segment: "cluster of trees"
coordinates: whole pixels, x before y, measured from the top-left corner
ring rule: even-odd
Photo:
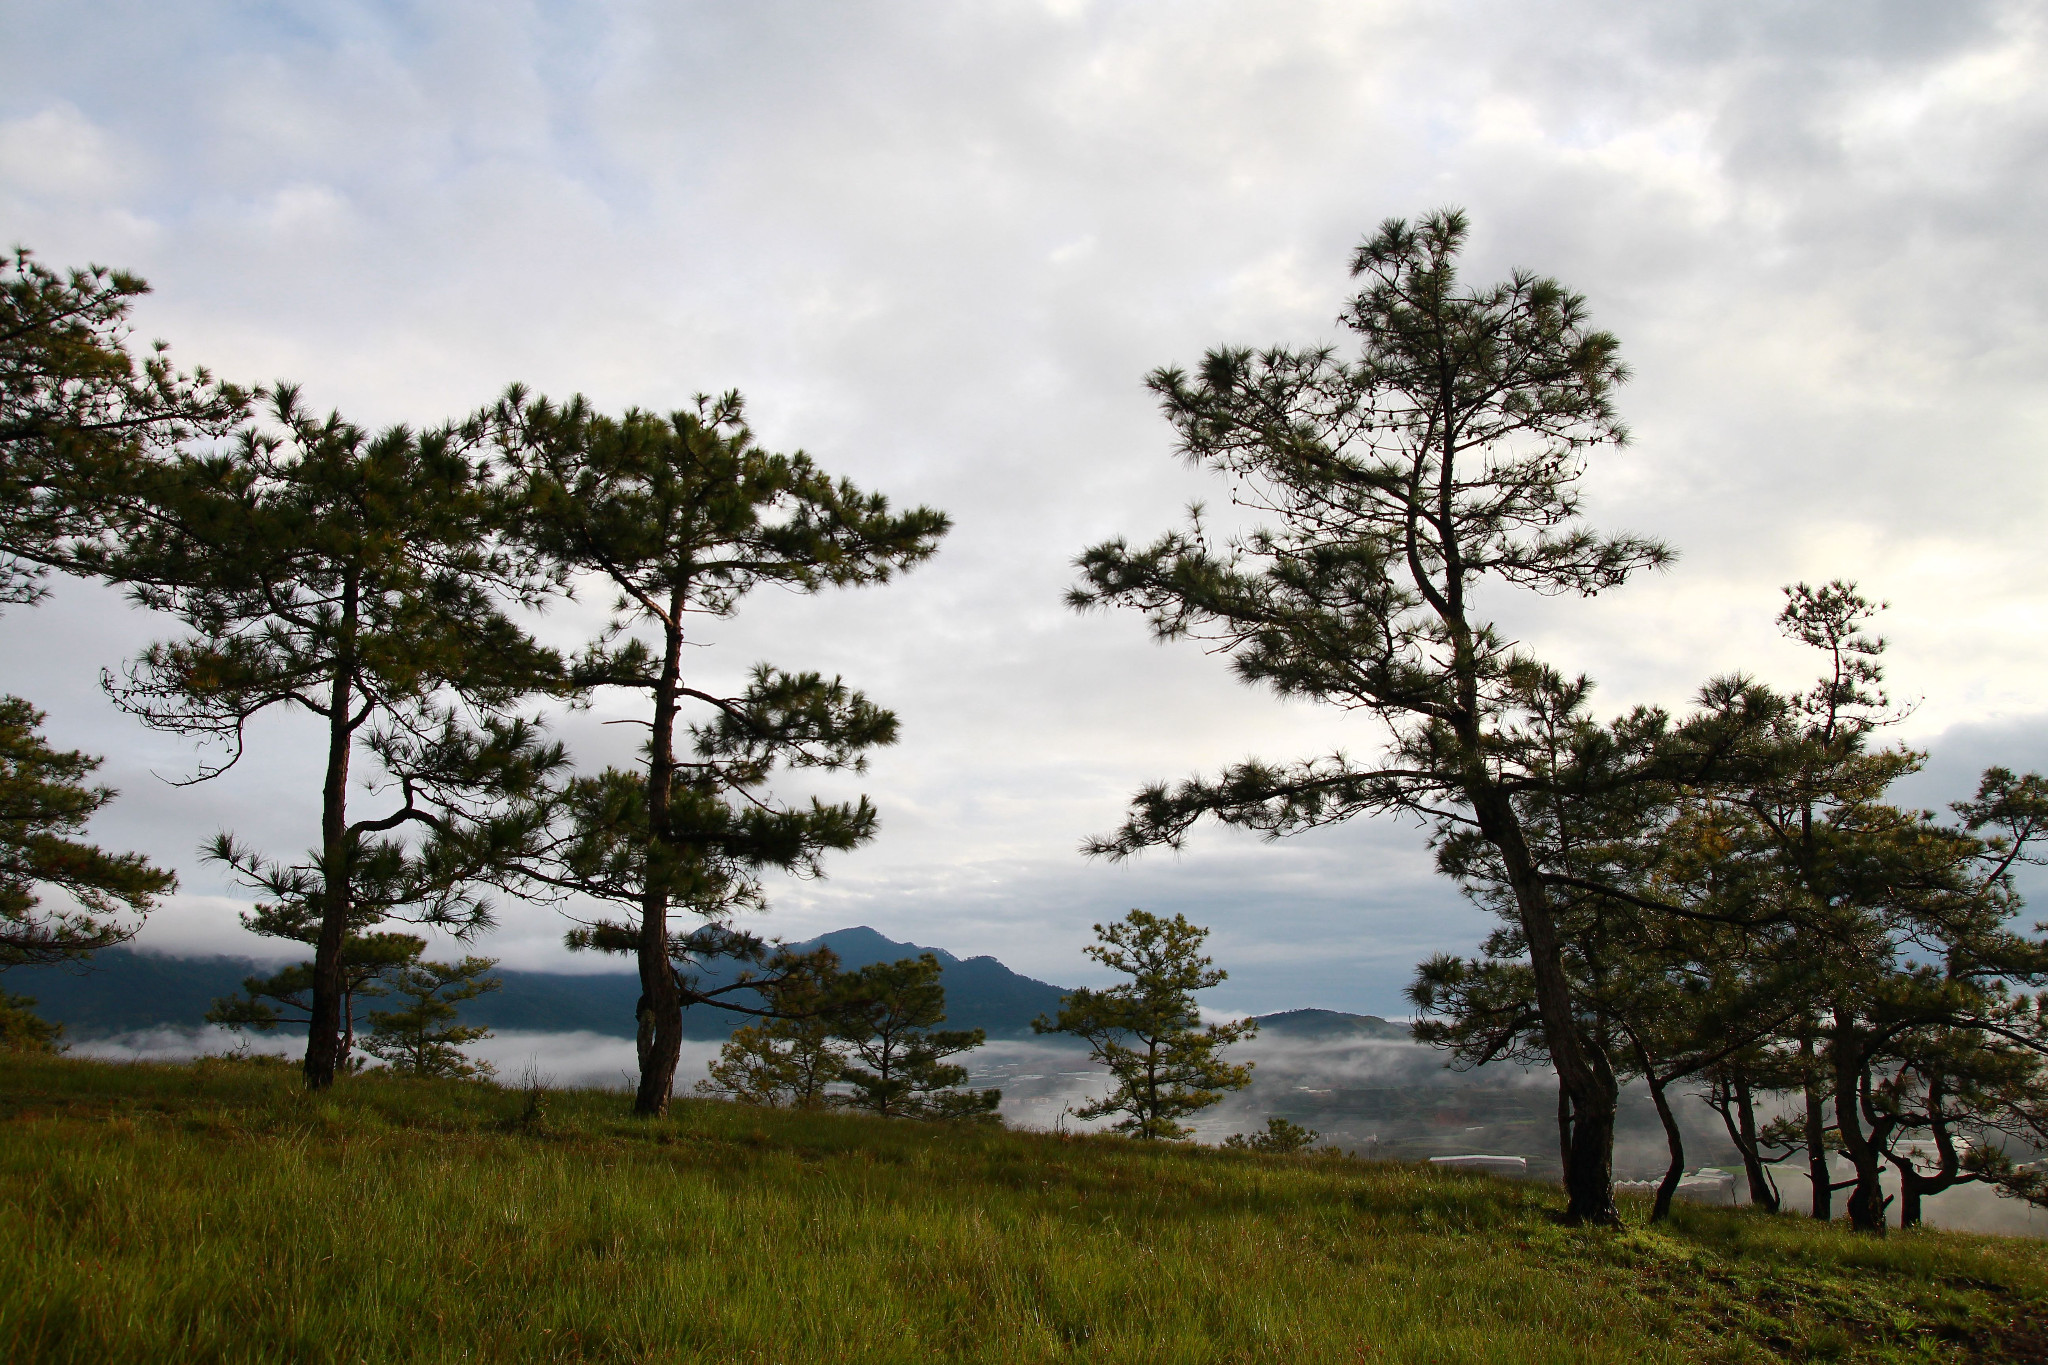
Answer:
[[[698,1092],[758,1105],[812,1109],[837,1106],[885,1116],[957,1121],[996,1121],[999,1089],[963,1089],[968,1070],[950,1059],[984,1044],[985,1030],[944,1030],[945,1004],[940,962],[930,953],[842,972],[829,948],[796,957],[785,955],[779,970],[754,989],[768,1005],[761,1022],[738,1029],[712,1064]]]
[[[1141,547],[1116,539],[1084,552],[1071,606],[1136,608],[1161,640],[1200,638],[1230,656],[1240,680],[1375,718],[1388,741],[1379,762],[1341,751],[1285,765],[1256,761],[1138,792],[1122,827],[1087,847],[1112,859],[1182,842],[1203,818],[1277,837],[1382,812],[1416,817],[1432,830],[1441,867],[1502,918],[1481,958],[1424,963],[1412,996],[1430,1018],[1419,1031],[1466,1062],[1540,1058],[1556,1068],[1568,1219],[1613,1225],[1612,1139],[1619,1087],[1632,1075],[1647,1079],[1673,1138],[1674,1182],[1682,1157],[1665,1092],[1675,1083],[1704,1076],[1765,1197],[1770,1152],[1805,1151],[1816,1175],[1816,1212],[1827,1212],[1831,1150],[1853,1166],[1847,1211],[1858,1228],[1884,1228],[1883,1167],[1899,1171],[1909,1220],[1923,1195],[1968,1178],[2037,1197],[2040,1177],[2011,1163],[2001,1138],[2041,1144],[2048,1027],[2033,989],[2048,981],[2048,942],[2015,929],[2014,867],[2031,859],[2048,795],[2041,778],[1993,769],[1950,821],[1897,805],[1887,793],[1922,757],[1873,738],[1885,715],[1868,603],[1846,584],[1791,589],[1784,627],[1826,654],[1827,673],[1812,693],[1789,697],[1740,675],[1709,682],[1687,715],[1644,707],[1603,725],[1589,713],[1590,681],[1565,677],[1507,637],[1480,609],[1504,589],[1590,596],[1673,559],[1655,540],[1593,531],[1583,520],[1577,482],[1590,455],[1626,443],[1611,394],[1627,376],[1615,337],[1591,326],[1582,297],[1527,271],[1482,288],[1458,278],[1467,220],[1447,211],[1414,223],[1391,219],[1359,247],[1351,265],[1364,284],[1341,318],[1361,343],[1353,357],[1329,347],[1211,350],[1196,374],[1164,368],[1150,378],[1190,462],[1228,477],[1245,531],[1213,532],[1198,507],[1189,526]],[[1792,1098],[1789,1120],[1765,1101]]]
[[[770,947],[732,926],[734,914],[760,904],[766,871],[816,875],[825,856],[872,839],[877,815],[869,801],[790,803],[769,784],[791,769],[861,770],[869,750],[895,740],[897,718],[839,679],[763,665],[736,671],[690,651],[693,620],[729,617],[761,586],[804,592],[882,582],[933,554],[949,522],[929,507],[900,511],[796,455],[762,449],[732,392],[674,413],[599,414],[579,398],[557,405],[512,388],[495,407],[435,428],[371,430],[306,408],[291,385],[247,390],[172,368],[161,346],[137,359],[124,322],[141,280],[96,268],[59,275],[19,251],[0,273],[0,596],[16,606],[38,601],[51,570],[101,578],[181,627],[106,680],[112,698],[148,726],[213,742],[218,754],[193,780],[209,780],[235,765],[253,719],[280,708],[313,716],[325,737],[318,826],[306,855],[279,857],[222,833],[206,851],[263,898],[248,927],[312,945],[304,980],[252,987],[245,1011],[303,999],[308,1085],[324,1087],[351,1061],[350,976],[394,918],[469,936],[490,925],[493,887],[614,909],[570,934],[571,946],[634,955],[642,985],[637,1113],[663,1113],[671,1096],[686,1006],[729,1003],[690,971],[707,954],[739,955],[772,976]],[[43,745],[32,708],[10,700],[0,735],[0,799],[9,806],[0,869],[0,964],[74,957],[126,939],[172,878],[134,855],[108,855],[68,837],[112,793],[82,784],[93,761]],[[612,689],[642,699],[646,746],[634,768],[580,771],[531,711],[540,699],[582,705]],[[578,652],[546,649],[526,629],[533,613],[592,584],[616,595],[609,625]]]
[[[2048,979],[2048,943],[2015,930],[2014,867],[2039,861],[2035,843],[2048,820],[2048,782],[1994,767],[1947,819],[1897,804],[1890,791],[1922,755],[1872,742],[1889,717],[1880,685],[1883,642],[1861,629],[1876,605],[1837,583],[1791,588],[1780,622],[1787,634],[1823,652],[1822,679],[1807,693],[1789,696],[1742,678],[1710,684],[1695,714],[1678,721],[1644,710],[1603,727],[1585,714],[1584,688],[1550,681],[1538,762],[1549,790],[1520,798],[1522,823],[1555,895],[1578,1026],[1620,1078],[1644,1080],[1666,1131],[1671,1160],[1653,1214],[1666,1214],[1686,1159],[1670,1098],[1674,1085],[1700,1085],[1742,1156],[1753,1202],[1776,1210],[1783,1202],[1769,1167],[1795,1154],[1805,1159],[1815,1218],[1831,1217],[1835,1190],[1848,1189],[1847,1214],[1860,1227],[1885,1223],[1884,1170],[1897,1173],[1902,1225],[1918,1224],[1924,1197],[1976,1180],[2024,1197],[2040,1180],[2005,1149],[2048,1147],[2048,1017],[2023,989]],[[1497,852],[1465,831],[1445,836],[1438,856],[1474,898],[1502,913],[1502,924],[1475,960],[1441,956],[1423,964],[1409,995],[1426,1017],[1416,1031],[1466,1063],[1548,1059],[1548,1042]],[[1833,1152],[1852,1168],[1847,1180],[1832,1177]]]
[[[766,1106],[803,1108],[848,1107],[882,1115],[945,1119],[993,1119],[1000,1091],[960,1089],[967,1070],[946,1060],[985,1042],[984,1030],[945,1030],[940,965],[931,953],[841,973],[828,948],[799,957],[783,954],[777,972],[753,988],[771,1007],[764,1022],[739,1029],[724,1047],[699,1092]],[[1177,914],[1169,919],[1134,908],[1120,922],[1094,925],[1097,941],[1086,954],[1129,978],[1109,988],[1080,988],[1065,996],[1056,1017],[1033,1020],[1035,1033],[1078,1036],[1114,1081],[1107,1093],[1072,1112],[1079,1119],[1112,1118],[1110,1130],[1142,1140],[1180,1140],[1194,1131],[1179,1121],[1251,1083],[1252,1064],[1224,1061],[1219,1050],[1258,1031],[1253,1019],[1204,1025],[1193,995],[1228,978],[1200,949],[1209,932]],[[1261,1151],[1297,1151],[1319,1135],[1277,1118],[1265,1133],[1233,1144]]]

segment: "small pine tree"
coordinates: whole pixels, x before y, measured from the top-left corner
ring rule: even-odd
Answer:
[[[1090,957],[1133,978],[1129,982],[1100,991],[1085,988],[1069,993],[1055,1020],[1034,1019],[1035,1033],[1070,1033],[1088,1040],[1093,1058],[1109,1069],[1118,1083],[1109,1094],[1074,1111],[1083,1120],[1119,1114],[1114,1130],[1144,1139],[1182,1139],[1193,1131],[1176,1120],[1220,1101],[1224,1092],[1250,1084],[1252,1064],[1230,1065],[1217,1056],[1218,1049],[1257,1032],[1254,1020],[1202,1027],[1193,995],[1228,978],[1198,951],[1208,932],[1177,914],[1169,920],[1134,908],[1120,923],[1094,926],[1099,942],[1085,950]]]
[[[959,1090],[968,1075],[967,1068],[944,1060],[983,1044],[985,1030],[939,1030],[946,1016],[940,963],[931,952],[889,963],[872,964],[842,978],[841,1000],[833,1030],[852,1054],[843,1077],[854,1088],[840,1102],[881,1115],[965,1121],[996,1122],[1000,1090]]]
[[[397,1074],[441,1078],[476,1078],[495,1074],[491,1064],[466,1057],[461,1047],[491,1035],[487,1027],[457,1024],[460,1003],[500,988],[501,980],[484,975],[496,965],[496,959],[467,957],[455,963],[415,962],[398,969],[389,979],[388,992],[409,1002],[401,1009],[369,1012],[371,1030],[363,1049],[385,1062]]]
[[[0,1052],[52,1054],[61,1050],[60,1039],[64,1025],[44,1020],[32,1011],[36,1003],[33,998],[8,992],[0,988]]]
[[[1226,1149],[1250,1151],[1266,1154],[1290,1154],[1306,1150],[1321,1138],[1321,1134],[1317,1131],[1295,1123],[1281,1116],[1269,1116],[1265,1132],[1250,1134],[1233,1134],[1222,1143]]]
[[[796,1107],[800,1073],[792,1044],[778,1036],[773,1022],[739,1027],[722,1047],[719,1056],[710,1064],[708,1077],[695,1086],[699,1094],[765,1107]]]
[[[772,1017],[736,1030],[709,1069],[709,1077],[696,1086],[699,1093],[764,1106],[816,1109],[828,1103],[830,1086],[843,1078],[847,1064],[833,1037],[840,980],[835,956],[823,949],[799,958],[783,952],[771,961],[770,975],[756,980],[756,988]]]
[[[416,963],[425,947],[424,940],[414,935],[382,932],[348,936],[341,949],[339,982],[341,1038],[340,1067],[346,1071],[358,1064],[355,1057],[359,1006],[388,994],[383,980]],[[266,1032],[287,1024],[308,1024],[313,1018],[314,965],[309,962],[290,966],[270,977],[253,977],[243,980],[243,996],[217,998],[205,1015],[206,1022]],[[273,907],[258,907],[258,919]]]

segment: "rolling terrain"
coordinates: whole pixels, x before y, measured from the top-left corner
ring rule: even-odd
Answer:
[[[1377,1362],[1574,1365],[1797,1361],[2015,1363],[2048,1357],[2048,1248],[2030,1241],[1924,1231],[1876,1239],[1794,1218],[1681,1206],[1672,1222],[1650,1229],[1634,1199],[1621,1232],[1561,1228],[1554,1188],[1400,1162],[1294,1157],[683,1101],[666,1120],[634,1121],[615,1092],[530,1092],[365,1074],[309,1096],[287,1064],[254,1060],[128,1065],[0,1056],[0,1275],[0,1358],[66,1365],[123,1361],[897,1362]]]

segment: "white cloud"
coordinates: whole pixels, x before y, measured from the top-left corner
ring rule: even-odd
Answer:
[[[1216,344],[1335,340],[1349,246],[1383,217],[1459,202],[1474,215],[1473,275],[1529,265],[1586,293],[1638,372],[1620,399],[1638,442],[1588,475],[1595,519],[1674,540],[1681,565],[1596,602],[1499,602],[1508,625],[1548,656],[1598,677],[1609,703],[1679,702],[1710,674],[1740,668],[1794,683],[1810,666],[1770,630],[1780,583],[1841,575],[1890,600],[1896,691],[1922,701],[1909,736],[1992,735],[2023,750],[2047,709],[2041,640],[2048,272],[2035,242],[2048,190],[2041,16],[2024,3],[1690,7],[1301,3],[1266,5],[462,5],[404,15],[364,4],[258,14],[231,4],[105,7],[88,20],[21,15],[0,66],[0,213],[47,261],[123,264],[152,278],[140,329],[235,377],[303,379],[311,399],[372,422],[437,420],[482,404],[508,380],[660,408],[733,384],[748,392],[761,436],[893,495],[951,510],[959,527],[937,562],[882,592],[767,601],[714,633],[719,657],[835,668],[903,713],[906,737],[870,774],[885,835],[822,883],[787,888],[771,925],[795,936],[852,922],[1077,981],[1089,923],[1137,904],[1204,917],[1244,1002],[1396,1009],[1404,966],[1428,948],[1470,946],[1484,923],[1431,877],[1417,832],[1389,825],[1281,847],[1205,834],[1183,855],[1106,869],[1074,855],[1080,836],[1112,826],[1133,786],[1240,758],[1373,743],[1357,724],[1238,689],[1219,660],[1150,644],[1135,619],[1069,616],[1057,604],[1074,552],[1110,534],[1149,537],[1214,488],[1179,466],[1141,377]],[[66,742],[105,752],[122,797],[105,829],[184,867],[191,895],[236,895],[186,852],[224,823],[283,853],[310,843],[307,738],[280,722],[245,774],[176,793],[148,774],[183,770],[175,742],[138,733],[96,696],[95,672],[162,629],[83,589],[6,620],[0,683],[46,705]],[[493,951],[538,966],[558,951],[550,912],[510,908]],[[580,752],[617,760],[627,743],[588,716],[563,723]]]
[[[0,120],[0,181],[27,193],[70,201],[87,200],[117,189],[124,179],[123,157],[105,132],[68,102],[58,101],[28,115]]]

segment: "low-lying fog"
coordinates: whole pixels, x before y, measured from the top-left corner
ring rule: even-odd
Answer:
[[[1466,1075],[1446,1071],[1438,1052],[1405,1041],[1352,1039],[1298,1040],[1267,1035],[1237,1046],[1231,1056],[1255,1062],[1254,1085],[1191,1119],[1198,1141],[1217,1144],[1232,1133],[1258,1131],[1269,1115],[1282,1115],[1320,1131],[1325,1143],[1364,1155],[1403,1160],[1471,1153],[1526,1156],[1533,1178],[1557,1178],[1555,1083],[1550,1073],[1491,1066]],[[1106,1121],[1081,1122],[1071,1112],[1107,1090],[1106,1078],[1077,1043],[1042,1040],[995,1040],[965,1057],[974,1085],[1002,1088],[1001,1114],[1012,1127],[1080,1131],[1106,1128]],[[634,1073],[633,1041],[599,1034],[503,1031],[470,1047],[471,1054],[494,1065],[500,1084],[517,1084],[529,1074],[554,1087],[630,1088]],[[304,1044],[291,1036],[245,1036],[211,1027],[167,1027],[74,1044],[74,1054],[118,1060],[170,1060],[235,1050],[294,1056]],[[1925,1217],[1934,1226],[2048,1238],[2048,1212],[1966,1185],[1928,1200]],[[1663,1173],[1668,1153],[1647,1094],[1638,1086],[1625,1094],[1617,1130],[1616,1178],[1655,1178]],[[1716,1114],[1689,1094],[1678,1105],[1690,1169],[1709,1164],[1736,1173],[1739,1197],[1747,1198],[1738,1161]],[[686,1041],[677,1078],[677,1094],[689,1094],[719,1050],[714,1042]],[[1786,1208],[1804,1211],[1810,1199],[1802,1158],[1776,1168]]]

